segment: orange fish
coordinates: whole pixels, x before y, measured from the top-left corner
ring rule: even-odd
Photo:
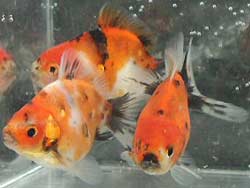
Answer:
[[[196,86],[193,75],[191,61],[191,39],[190,41],[188,53],[185,55],[183,51],[184,47],[184,38],[182,34],[178,34],[178,38],[169,43],[165,53],[167,57],[165,63],[167,75],[165,80],[163,79],[155,89],[153,94],[141,112],[138,119],[131,152],[123,154],[123,158],[132,157],[134,163],[142,169],[146,173],[152,175],[161,175],[167,173],[170,169],[172,175],[179,183],[184,184],[192,178],[201,178],[197,174],[183,165],[183,163],[192,165],[192,161],[184,153],[190,137],[191,126],[190,117],[190,108],[197,109],[213,116],[226,120],[236,122],[241,122],[246,120],[249,114],[243,109],[232,104],[214,100],[204,96],[199,92]]]
[[[108,96],[105,90],[106,86],[104,81],[104,77],[96,77],[96,72],[91,67],[90,63],[84,54],[71,50],[67,50],[62,57],[62,62],[59,70],[59,79],[49,84],[45,87],[27,104],[14,114],[3,131],[3,139],[6,146],[20,154],[44,166],[56,167],[70,172],[85,181],[91,184],[99,183],[101,181],[102,173],[95,160],[87,156],[93,145],[95,139],[110,139],[110,134],[105,129],[115,127],[119,129],[116,118],[122,119],[127,115],[118,109],[126,106],[130,103],[131,99],[128,95],[107,101]],[[105,128],[104,125],[109,125]]]
[[[2,96],[11,85],[16,78],[15,69],[16,71],[16,66],[12,57],[9,53],[2,48],[0,48],[0,96]]]
[[[63,43],[49,49],[40,55],[40,56],[32,65],[32,78],[35,90],[39,90],[46,85],[57,79],[58,75],[58,69],[63,51],[70,48],[80,51],[85,54],[86,58],[91,62],[93,67],[100,73],[104,72],[107,82],[109,90],[113,96],[122,96],[128,91],[135,90],[139,92],[142,91],[133,85],[136,84],[131,80],[124,81],[123,79],[124,75],[133,78],[134,75],[142,75],[136,71],[142,72],[145,70],[157,68],[158,63],[155,58],[149,54],[153,47],[155,42],[155,36],[145,24],[139,19],[128,14],[126,10],[116,7],[110,4],[105,4],[100,11],[98,21],[99,28],[82,34],[74,39]],[[137,76],[137,80],[141,78]]]

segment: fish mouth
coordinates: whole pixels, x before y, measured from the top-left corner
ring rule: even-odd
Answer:
[[[17,142],[15,138],[9,130],[10,129],[4,128],[2,133],[2,137],[4,145],[10,149],[12,149],[16,148],[17,144]]]
[[[160,160],[158,156],[153,153],[147,153],[143,155],[143,159],[141,163],[140,162],[140,166],[145,173],[151,175],[162,175],[168,172],[172,166],[173,163],[171,159],[167,157],[163,157],[163,160]]]

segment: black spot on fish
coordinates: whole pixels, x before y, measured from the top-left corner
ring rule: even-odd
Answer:
[[[161,109],[157,111],[158,116],[159,115],[163,115],[164,114],[164,110]]]
[[[108,60],[109,55],[107,49],[107,40],[105,34],[99,29],[94,29],[96,30],[89,31],[89,33],[94,41],[98,49],[98,50],[102,57],[103,65],[105,62],[107,58]]]
[[[138,150],[141,150],[141,146],[142,142],[141,139],[137,141],[139,142],[137,144]]]
[[[5,57],[4,56],[3,61],[7,61],[7,58]]]
[[[188,131],[189,128],[188,124],[189,123],[185,122],[185,127]]]
[[[70,40],[70,41],[74,41],[79,42],[81,38],[83,35],[83,33],[80,34],[76,37]]]
[[[94,118],[94,112],[93,111],[89,113],[89,118],[92,119]]]
[[[144,67],[147,69],[151,68],[150,67],[150,65],[148,64]]]
[[[136,63],[136,61],[131,62],[135,65]]]
[[[37,60],[38,64],[41,60],[41,59],[40,56]]]
[[[83,98],[86,100],[88,100],[88,95],[85,93],[83,93]]]
[[[29,118],[28,113],[24,113],[24,121],[27,122]]]
[[[138,37],[143,44],[143,45],[148,46],[152,45],[151,40],[150,40],[146,37],[143,35],[142,35],[138,36]]]
[[[82,126],[82,133],[85,137],[89,137],[89,132],[88,127],[86,123],[83,123]]]
[[[176,87],[179,87],[180,85],[180,81],[178,80],[174,80],[173,82]]]
[[[144,151],[147,151],[149,147],[149,144],[145,144],[144,147]]]

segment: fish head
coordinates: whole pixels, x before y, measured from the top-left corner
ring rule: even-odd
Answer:
[[[43,88],[50,83],[55,81],[58,77],[59,67],[59,62],[53,61],[49,61],[43,58],[38,58],[37,60],[32,63],[31,73],[31,77],[33,85],[33,87],[35,91],[36,92],[40,91]]]
[[[17,112],[12,117],[4,128],[2,132],[2,136],[4,144],[10,149],[13,150],[19,154],[30,159],[39,163],[54,164],[58,164],[58,158],[54,156],[52,151],[56,150],[57,142],[59,137],[60,129],[59,131],[55,120],[52,117],[50,113],[46,111],[31,103],[32,104],[27,104]],[[54,129],[57,132],[53,132]]]
[[[2,94],[9,88],[16,78],[16,65],[12,58],[8,58],[6,57],[2,59],[0,59],[0,94]]]
[[[178,127],[170,123],[160,119],[154,118],[147,119],[139,118],[135,135],[133,143],[133,148],[131,154],[134,161],[138,166],[142,168],[145,173],[153,175],[159,175],[167,173],[171,168],[177,161],[182,153],[186,144],[184,143],[185,139],[182,136]]]

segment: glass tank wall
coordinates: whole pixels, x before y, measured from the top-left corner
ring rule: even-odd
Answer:
[[[194,61],[193,59],[194,74],[198,87],[203,94],[210,97],[232,103],[242,107],[249,111],[250,97],[249,89],[250,83],[250,35],[249,31],[250,9],[250,1],[244,0],[223,0],[219,1],[211,0],[198,1],[174,0],[130,0],[124,1],[120,0],[119,4],[126,9],[133,15],[140,18],[153,29],[158,38],[155,54],[159,54],[164,50],[165,42],[178,32],[182,31],[187,42],[192,35],[193,41]],[[36,0],[0,0],[0,45],[11,53],[15,60],[17,67],[17,76],[16,80],[1,99],[0,104],[0,122],[1,130],[11,116],[34,96],[30,72],[32,62],[45,50],[54,45],[73,38],[84,32],[97,27],[98,12],[106,0]],[[196,172],[203,178],[188,187],[199,188],[248,188],[250,184],[250,138],[249,140],[250,130],[249,120],[243,123],[233,123],[215,118],[202,113],[191,111],[192,132],[187,150],[194,160],[197,167]],[[41,167],[28,160],[17,158],[17,154],[9,150],[0,141],[0,187],[42,187],[89,187],[89,185],[66,173]],[[105,174],[105,181],[100,185],[90,187],[118,187],[122,188],[135,187],[183,187],[175,182],[168,173],[165,177],[150,176],[135,168],[129,167],[120,160],[120,153],[124,150],[117,140],[103,142],[96,142],[92,154],[98,159]]]

